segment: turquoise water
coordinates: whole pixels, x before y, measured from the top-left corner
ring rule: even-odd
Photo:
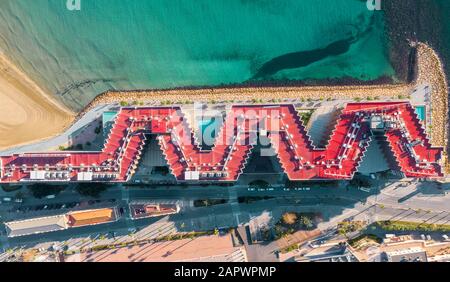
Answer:
[[[387,58],[384,33],[384,21],[382,12],[367,10],[365,1],[357,0],[187,0],[81,0],[81,11],[70,11],[66,9],[66,0],[1,0],[0,5],[0,48],[34,79],[73,109],[80,109],[99,93],[109,89],[137,89],[216,85],[245,82],[252,79],[267,80],[276,79],[281,80],[290,79],[297,80],[351,77],[363,80],[375,79],[384,75],[393,76],[394,72]]]
[[[440,13],[441,13],[441,18],[439,23],[442,29],[440,33],[439,32],[440,39],[442,46],[438,51],[445,61],[444,60],[446,71],[447,77],[449,80],[450,76],[450,21],[450,1],[446,0],[436,0],[438,4]]]
[[[216,136],[216,128],[217,130],[219,125],[217,119],[213,117],[203,117],[199,122],[199,126],[201,133],[201,138],[202,148],[205,149],[209,149],[213,146]]]
[[[415,109],[416,112],[418,116],[421,121],[424,121],[426,116],[426,111],[425,106],[417,106]]]
[[[110,122],[112,122],[116,116],[117,114],[117,112],[115,111],[105,111],[107,112],[103,112],[102,116],[102,120],[103,124]]]
[[[103,135],[105,139],[107,138],[109,133],[113,126],[113,122],[115,117],[117,116],[118,112],[114,111],[105,111],[107,112],[103,112],[102,117],[103,131]]]

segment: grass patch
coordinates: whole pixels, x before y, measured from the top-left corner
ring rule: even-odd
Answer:
[[[287,247],[280,250],[281,253],[285,254],[298,249],[298,244],[295,244],[291,245]]]
[[[375,223],[375,226],[387,231],[412,231],[439,232],[450,232],[450,225],[431,224],[400,221],[380,221]]]
[[[310,110],[312,111],[303,112],[299,112],[300,118],[305,126],[308,124],[314,111]]]
[[[168,235],[154,239],[155,242],[171,241],[187,239],[192,239],[203,236],[213,235],[217,235],[216,229],[212,231],[205,231],[197,232],[183,233]]]
[[[378,244],[381,244],[383,240],[377,236],[372,234],[364,234],[362,235],[361,235],[348,241],[349,245],[356,249],[361,247],[366,243],[374,242]]]
[[[364,225],[364,222],[360,221],[345,221],[338,224],[338,233],[342,235],[346,235],[348,233],[355,232],[363,229]]]

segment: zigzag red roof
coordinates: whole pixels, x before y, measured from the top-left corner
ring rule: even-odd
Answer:
[[[270,141],[289,180],[331,179],[351,179],[356,171],[371,139],[371,118],[376,115],[384,126],[384,133],[402,172],[408,177],[442,177],[440,162],[442,149],[432,147],[413,108],[406,102],[392,102],[388,103],[351,103],[346,106],[337,122],[328,144],[325,148],[315,148],[312,144],[301,120],[293,105],[265,105],[251,106],[245,105],[233,106],[228,113],[216,138],[215,145],[208,151],[200,149],[189,125],[179,107],[150,107],[122,108],[116,118],[103,150],[99,152],[67,152],[19,154],[0,158],[0,182],[37,181],[87,181],[120,182],[128,181],[136,170],[148,134],[158,135],[158,141],[173,175],[178,180],[236,181],[244,169],[252,149],[257,141],[256,136],[265,135]]]

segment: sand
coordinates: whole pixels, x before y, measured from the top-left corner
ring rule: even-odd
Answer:
[[[106,92],[98,96],[78,114],[78,118],[97,105],[115,103],[126,101],[131,104],[140,102],[145,103],[152,102],[166,105],[181,104],[194,101],[207,103],[226,102],[245,102],[249,103],[262,102],[277,102],[283,99],[328,99],[379,100],[401,100],[408,99],[412,90],[418,85],[425,83],[430,84],[432,89],[433,126],[431,130],[430,140],[433,145],[447,147],[448,106],[447,85],[442,65],[437,54],[425,44],[418,43],[418,75],[415,82],[408,84],[361,85],[343,86],[257,87],[225,88],[212,88],[188,90],[177,89],[173,90],[117,91]],[[73,113],[55,101],[6,59],[0,56],[0,130],[0,150],[10,147],[35,141],[62,133],[75,119]]]
[[[22,145],[51,137],[61,133],[71,124],[74,119],[74,113],[64,107],[54,100],[20,70],[11,63],[5,56],[0,53],[0,150],[15,146]]]

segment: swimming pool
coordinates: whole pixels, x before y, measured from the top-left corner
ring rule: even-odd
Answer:
[[[213,145],[215,140],[216,134],[217,125],[217,121],[215,117],[204,117],[198,121],[199,127],[201,131],[200,142],[201,140],[202,148],[205,149],[210,149]]]
[[[415,108],[416,114],[417,112],[418,117],[421,121],[425,121],[426,115],[426,113],[425,106],[418,106]]]

